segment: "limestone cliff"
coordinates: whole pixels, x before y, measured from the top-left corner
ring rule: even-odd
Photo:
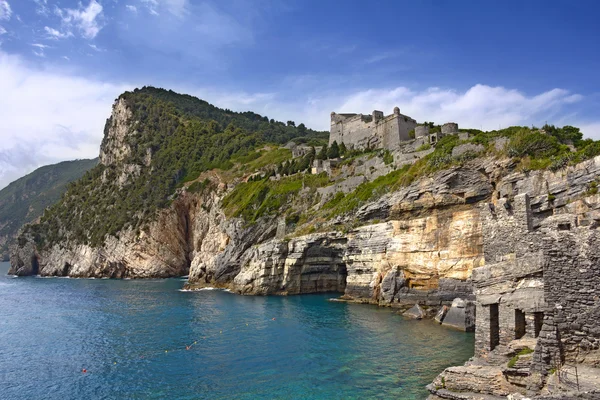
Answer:
[[[424,306],[451,305],[453,298],[473,299],[472,272],[494,256],[495,249],[485,249],[480,205],[529,193],[535,225],[549,215],[576,204],[585,215],[586,203],[573,203],[573,199],[585,193],[598,174],[600,159],[594,159],[554,172],[517,169],[514,160],[499,156],[479,156],[421,176],[363,204],[355,210],[320,224],[317,232],[306,234],[284,221],[294,214],[278,208],[290,204],[302,211],[325,204],[319,196],[329,192],[305,187],[305,179],[295,181],[300,188],[292,198],[276,197],[269,205],[271,213],[258,213],[266,208],[247,205],[256,218],[251,221],[226,213],[223,199],[239,185],[261,171],[240,172],[234,167],[220,174],[212,167],[218,159],[229,161],[251,135],[232,125],[224,130],[217,122],[197,120],[172,105],[161,103],[154,91],[143,91],[118,98],[106,126],[100,153],[100,165],[78,182],[57,206],[49,210],[39,225],[26,229],[12,252],[10,273],[21,275],[140,278],[189,275],[188,289],[209,286],[228,288],[240,294],[293,294],[333,291],[350,300],[395,306],[419,303]],[[375,180],[377,165],[385,165],[386,171],[395,169],[367,154],[362,158],[369,162],[342,167],[342,171],[369,171]],[[235,157],[253,160],[261,155],[246,152]],[[264,199],[263,187],[259,185],[257,197]],[[203,171],[187,181],[190,171]],[[270,122],[254,118],[272,129]],[[507,242],[512,241],[510,232],[505,233]],[[158,97],[172,95],[159,92]]]

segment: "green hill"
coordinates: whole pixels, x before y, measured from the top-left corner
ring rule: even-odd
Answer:
[[[194,97],[151,87],[147,87],[120,95],[118,102],[124,102],[132,114],[126,122],[117,120],[123,116],[113,114],[106,124],[101,153],[110,158],[114,156],[119,162],[102,162],[83,176],[71,185],[62,200],[47,211],[39,224],[30,226],[34,238],[41,247],[72,241],[98,246],[102,244],[106,235],[117,236],[121,230],[128,227],[139,228],[154,217],[156,211],[169,205],[175,190],[187,182],[197,179],[201,173],[212,169],[229,170],[235,165],[231,160],[259,157],[257,149],[270,145],[282,145],[293,139],[296,143],[322,144],[327,142],[328,132],[314,131],[292,121],[285,123],[251,112],[240,113],[218,108]],[[128,125],[126,134],[121,139],[113,127],[115,123]],[[137,172],[129,174],[126,166],[132,166]]]
[[[57,202],[67,189],[67,184],[80,178],[86,172],[98,164],[98,158],[91,160],[82,160],[68,161],[42,167],[27,175],[13,182],[0,191],[0,259],[8,260],[8,248],[20,228],[25,224],[33,221],[41,216],[45,208]]]

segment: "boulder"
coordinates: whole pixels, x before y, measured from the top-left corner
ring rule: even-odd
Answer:
[[[444,305],[438,312],[435,317],[434,320],[440,324],[442,324],[443,321],[446,316],[448,311],[448,307]]]
[[[388,271],[381,283],[381,297],[384,302],[389,303],[393,301],[396,294],[404,285],[405,279],[403,271],[397,269],[393,269]]]
[[[426,314],[422,308],[420,307],[418,303],[411,308],[402,314],[403,316],[419,320],[425,318]]]
[[[473,331],[475,328],[475,304],[471,301],[467,301],[457,297],[453,302],[444,319],[441,325],[465,331]]]

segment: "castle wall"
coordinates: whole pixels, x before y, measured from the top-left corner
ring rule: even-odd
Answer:
[[[335,140],[338,144],[343,143],[350,148],[363,149],[368,147],[373,148],[384,148],[392,150],[398,148],[401,142],[409,140],[408,132],[416,127],[416,121],[408,117],[398,113],[383,117],[381,112],[375,112],[371,115],[367,116],[360,114],[340,114],[332,113],[331,122],[329,144],[330,146]]]

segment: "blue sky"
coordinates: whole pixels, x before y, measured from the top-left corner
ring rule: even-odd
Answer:
[[[592,1],[511,1],[493,2],[471,1],[368,1],[175,0],[0,0],[0,138],[0,187],[41,165],[60,160],[96,156],[112,102],[122,91],[145,85],[161,86],[198,96],[218,106],[241,110],[251,110],[277,119],[301,121],[314,128],[328,129],[330,111],[367,113],[376,108],[390,113],[395,106],[420,121],[458,122],[460,126],[489,129],[514,125],[570,124],[582,127],[586,135],[600,140],[600,80],[597,76],[600,69],[600,26],[596,20],[600,12],[600,3]]]

